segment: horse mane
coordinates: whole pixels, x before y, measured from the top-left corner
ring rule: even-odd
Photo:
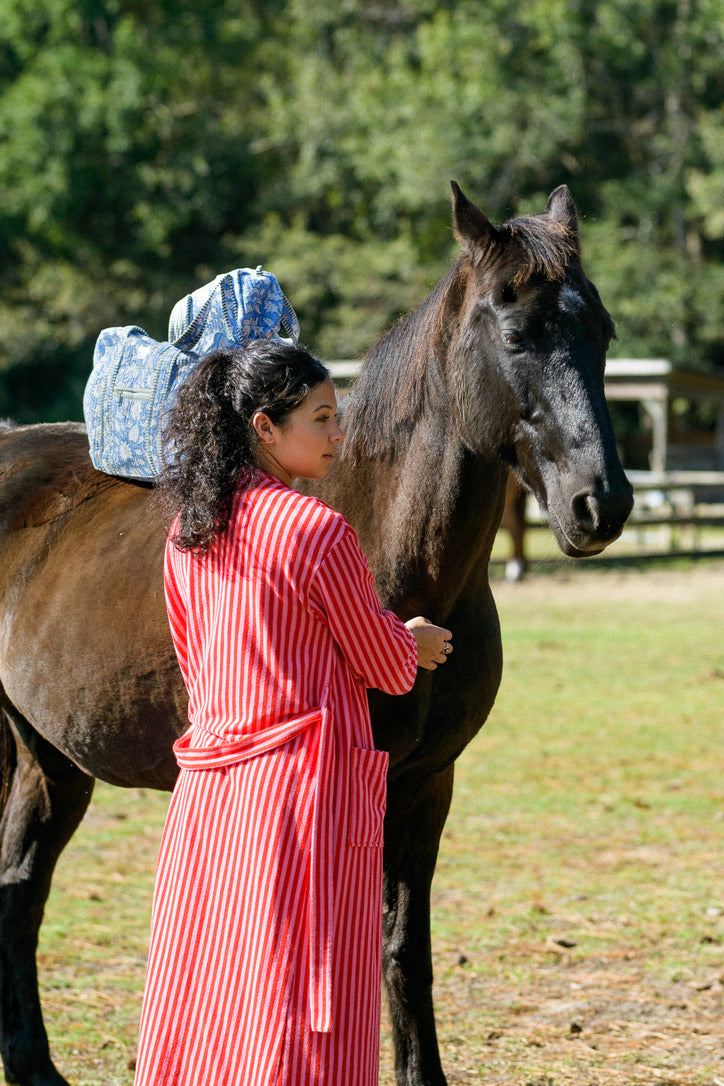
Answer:
[[[443,315],[446,309],[446,299],[454,292],[460,278],[461,260],[437,285],[418,309],[400,319],[366,355],[358,378],[353,387],[342,423],[345,434],[342,456],[354,463],[365,458],[394,454],[409,435],[431,400],[434,384],[433,371],[436,358],[436,347],[443,334]]]
[[[345,439],[342,456],[354,464],[363,459],[384,456],[394,457],[406,444],[410,434],[428,406],[444,395],[441,355],[456,323],[450,320],[450,309],[460,312],[468,277],[474,269],[503,278],[510,286],[517,288],[535,278],[558,282],[564,278],[568,267],[579,254],[577,232],[547,214],[540,216],[521,216],[493,229],[493,240],[486,245],[478,244],[461,256],[418,309],[399,320],[368,353],[351,393],[344,417]]]

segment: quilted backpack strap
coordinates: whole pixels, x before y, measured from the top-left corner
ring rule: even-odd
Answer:
[[[294,310],[286,295],[282,291],[282,310],[280,323],[287,333],[287,337],[296,344],[299,338],[300,330],[298,319]]]

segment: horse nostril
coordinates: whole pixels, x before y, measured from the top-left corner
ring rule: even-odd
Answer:
[[[571,500],[571,510],[579,527],[592,532],[598,528],[600,521],[598,502],[590,491],[584,490],[575,494]]]

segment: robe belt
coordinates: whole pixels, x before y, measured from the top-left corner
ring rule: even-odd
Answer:
[[[288,742],[313,725],[320,725],[320,730],[310,852],[309,931],[309,993],[311,1030],[315,1032],[330,1032],[332,1023],[332,945],[334,914],[333,866],[334,862],[334,821],[330,803],[333,788],[334,744],[327,709],[322,707],[230,742],[222,742],[210,747],[196,747],[192,745],[193,727],[174,743],[174,752],[180,768],[193,770],[214,769],[235,764],[271,751]]]

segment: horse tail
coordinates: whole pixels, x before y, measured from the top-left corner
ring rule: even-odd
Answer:
[[[16,766],[16,747],[14,737],[9,724],[7,713],[4,708],[0,707],[0,818],[1,818],[9,798],[13,778]]]

